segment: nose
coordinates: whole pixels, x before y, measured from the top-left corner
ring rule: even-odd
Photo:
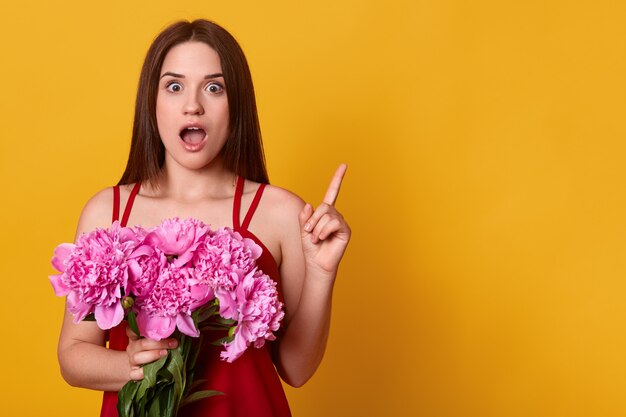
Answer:
[[[193,92],[188,95],[188,96],[184,106],[184,114],[204,114],[204,109],[200,101],[197,93]]]

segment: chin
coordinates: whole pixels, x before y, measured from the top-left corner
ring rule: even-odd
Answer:
[[[185,155],[179,159],[175,159],[175,162],[179,165],[187,169],[192,170],[200,170],[206,168],[210,166],[221,165],[221,160],[216,157],[211,158],[209,157],[194,158],[192,154],[191,158],[190,155]]]

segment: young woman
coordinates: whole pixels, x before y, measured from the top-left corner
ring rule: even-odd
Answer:
[[[205,346],[196,368],[198,378],[207,379],[206,388],[220,390],[227,395],[205,399],[180,409],[185,416],[289,416],[290,412],[278,375],[291,386],[301,386],[312,376],[323,357],[329,329],[332,291],[338,267],[350,237],[350,228],[334,205],[346,167],[340,166],[332,180],[322,204],[315,209],[290,192],[268,184],[252,82],[246,59],[234,38],[222,28],[208,20],[176,23],[164,30],[150,47],[140,77],[129,161],[118,186],[100,191],[88,201],[80,217],[76,236],[99,227],[109,227],[112,220],[120,219],[123,225],[153,227],[168,217],[196,218],[216,228],[227,226],[256,241],[264,250],[258,262],[261,269],[278,283],[286,313],[278,340],[260,349],[249,348],[243,356],[231,364],[219,360],[219,347]],[[71,315],[66,312],[60,337],[58,352],[62,375],[70,385],[105,391],[101,416],[116,416],[116,393],[127,381],[143,379],[142,365],[158,359],[178,344],[174,338],[158,341],[138,337],[123,324],[106,333],[93,322],[73,323]]]

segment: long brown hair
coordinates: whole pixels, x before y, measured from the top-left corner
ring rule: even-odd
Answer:
[[[139,181],[146,181],[154,185],[165,159],[165,149],[159,134],[156,118],[156,102],[160,72],[166,55],[173,46],[190,41],[197,41],[205,43],[216,51],[220,57],[229,106],[229,135],[221,153],[225,167],[240,176],[261,183],[269,183],[266,167],[252,79],[245,55],[234,37],[223,28],[210,21],[199,19],[191,22],[181,21],[171,25],[158,35],[148,50],[141,72],[137,94],[130,152],[126,168],[118,184],[127,184]]]

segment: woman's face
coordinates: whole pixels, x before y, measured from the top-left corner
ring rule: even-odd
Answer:
[[[228,103],[219,55],[206,43],[191,41],[174,46],[167,54],[161,68],[156,105],[156,116],[159,133],[166,150],[165,164],[175,163],[190,169],[200,169],[216,161],[228,135],[228,124],[229,118]]]

